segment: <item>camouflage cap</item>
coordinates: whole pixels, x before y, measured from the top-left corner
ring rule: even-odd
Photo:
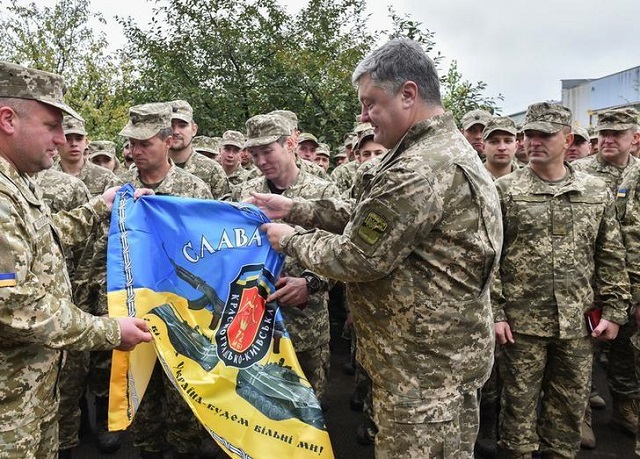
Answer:
[[[335,158],[346,158],[347,156],[347,152],[342,149],[336,153],[334,157]]]
[[[83,136],[87,136],[87,133],[85,129],[85,125],[84,121],[69,115],[65,115],[63,118],[62,126],[65,136],[71,134],[78,134]]]
[[[565,127],[570,127],[572,123],[572,115],[570,109],[558,103],[543,102],[530,105],[527,110],[523,124],[523,131],[532,130],[552,134],[557,133]]]
[[[270,115],[272,114],[281,116],[290,122],[290,127],[292,133],[298,129],[298,119],[296,113],[288,110],[274,110],[268,113]]]
[[[590,136],[587,130],[587,129],[579,127],[573,127],[572,132],[574,135],[574,140],[576,136],[577,137],[582,137],[585,141],[589,142],[590,140]]]
[[[219,148],[218,141],[213,138],[205,136],[197,136],[192,139],[192,145],[195,151],[203,151],[214,154],[219,154]]]
[[[621,131],[633,128],[638,126],[638,112],[635,108],[629,107],[607,110],[597,114],[597,125],[595,129],[598,132],[604,130],[610,130]]]
[[[518,131],[516,126],[514,122],[511,118],[507,117],[492,117],[487,123],[484,128],[483,133],[483,140],[486,140],[490,135],[492,133],[496,131],[502,131],[514,136],[516,136]]]
[[[155,136],[161,129],[171,128],[171,123],[172,109],[170,104],[166,103],[149,103],[135,106],[129,109],[129,116],[130,120],[120,133],[121,136],[141,140],[149,139]]]
[[[368,122],[364,123],[360,123],[354,128],[354,132],[359,138],[363,132],[367,130],[371,129],[374,127]]]
[[[345,136],[343,145],[345,148],[349,146],[353,147],[353,146],[357,141],[358,136],[354,133],[350,133]]]
[[[223,134],[221,141],[219,142],[219,146],[230,145],[242,149],[244,148],[244,144],[246,140],[244,134],[238,131],[230,130],[226,130]]]
[[[320,143],[317,148],[316,153],[316,155],[320,155],[325,156],[329,158],[331,157],[331,154],[330,149],[328,145],[324,143]]]
[[[465,113],[461,119],[461,123],[463,130],[467,130],[476,124],[480,124],[485,127],[486,125],[492,117],[491,113],[484,110],[476,109]]]
[[[373,139],[374,137],[374,132],[372,128],[370,128],[362,132],[355,144],[353,145],[353,149],[355,150],[359,149],[361,145],[365,142],[365,140]]]
[[[313,134],[304,132],[306,133],[303,133],[299,134],[298,139],[298,145],[302,143],[302,142],[309,141],[313,143],[317,146],[319,146],[320,145],[317,138]]]
[[[65,103],[63,97],[66,90],[63,79],[60,75],[29,68],[12,63],[0,61],[0,97],[28,99],[34,100],[57,108],[79,120],[84,120],[79,114]]]
[[[254,116],[246,121],[247,135],[247,139],[243,148],[249,148],[263,145],[267,145],[277,141],[281,137],[286,136],[290,136],[292,132],[291,126],[291,122],[282,116],[277,114],[265,114]]]
[[[88,158],[91,159],[97,156],[104,155],[112,158],[116,158],[116,146],[114,142],[103,140],[99,140],[95,141],[91,141],[88,146]]]
[[[187,101],[181,100],[176,100],[169,102],[172,112],[171,119],[179,119],[189,123],[193,123],[193,110],[191,106]]]

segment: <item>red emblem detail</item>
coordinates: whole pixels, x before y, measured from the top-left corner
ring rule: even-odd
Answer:
[[[263,317],[265,312],[265,299],[261,297],[257,286],[242,290],[243,291],[237,313],[228,328],[227,333],[230,347],[237,352],[244,352],[251,346],[256,337]]]

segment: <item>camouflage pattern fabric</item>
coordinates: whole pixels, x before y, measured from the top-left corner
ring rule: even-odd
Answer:
[[[231,186],[237,186],[243,183],[248,180],[250,173],[240,165],[233,171],[226,176]]]
[[[60,397],[58,413],[58,424],[60,449],[69,449],[76,446],[80,443],[78,434],[81,422],[81,412],[79,402],[84,393],[89,366],[89,352],[83,351],[68,351],[64,365],[61,370],[59,379]],[[90,201],[90,193],[85,184],[79,179],[59,171],[48,169],[37,173],[34,179],[40,186],[43,192],[43,201],[48,205],[52,212],[69,211]],[[77,290],[77,278],[74,267],[81,262],[88,248],[85,244],[74,254],[67,257],[67,264],[73,295]],[[84,311],[89,311],[89,305],[79,305],[74,294],[74,303]]]
[[[638,159],[630,155],[629,158],[629,163],[624,167],[620,167],[604,161],[598,154],[595,154],[572,162],[572,167],[577,171],[582,171],[588,173],[601,179],[607,184],[614,195],[617,191],[621,183],[623,174],[626,168],[638,162]]]
[[[333,200],[295,201],[289,220],[302,226],[323,228],[315,231],[298,231],[281,239],[285,253],[297,259],[304,266],[328,277],[345,281],[358,339],[358,359],[370,375],[374,386],[374,412],[383,436],[376,439],[377,449],[390,455],[406,454],[405,444],[394,444],[391,437],[404,427],[424,429],[425,436],[409,433],[412,442],[421,437],[423,446],[434,444],[428,436],[439,431],[453,442],[467,436],[461,425],[469,426],[468,448],[463,454],[471,457],[478,419],[455,423],[456,434],[449,432],[449,426],[439,424],[463,417],[461,397],[477,392],[489,375],[493,359],[494,336],[489,297],[489,284],[497,265],[502,241],[502,230],[498,197],[490,178],[477,156],[457,129],[449,113],[417,123],[384,158],[353,209],[350,202]]]
[[[176,453],[197,453],[200,441],[208,436],[189,407],[157,362],[153,374],[132,425],[132,429],[134,436],[134,445],[143,451],[152,452],[159,452],[164,450],[168,443]],[[206,199],[213,199],[210,188],[204,181],[176,166],[172,162],[171,167],[163,180],[154,190],[157,195],[165,195]],[[139,177],[138,170],[134,168],[131,182],[136,188],[145,186]]]
[[[325,180],[331,180],[329,176],[323,168],[318,165],[314,163],[300,158],[296,158],[296,164],[299,168],[304,170],[305,172],[316,176]]]
[[[500,415],[499,445],[507,457],[520,458],[523,454],[538,450],[550,453],[559,458],[574,459],[580,448],[581,434],[581,423],[587,406],[590,389],[592,365],[592,345],[589,337],[570,339],[534,336],[514,333],[515,344],[503,346],[504,357],[501,372],[504,384]],[[554,376],[549,379],[545,374]],[[540,401],[539,416],[537,409]]]
[[[120,182],[114,174],[108,170],[102,167],[96,165],[87,160],[85,160],[82,168],[77,178],[83,181],[89,190],[92,196],[97,196],[102,194],[106,189],[120,184]],[[64,172],[61,162],[57,161],[54,165],[52,169]]]
[[[328,365],[328,356],[322,348],[328,350],[330,336],[328,306],[328,288],[311,295],[306,308],[302,310],[293,307],[281,309],[288,332],[297,354],[309,352],[309,357],[323,357],[322,361],[305,360],[302,368],[317,395],[323,394],[326,388]],[[318,198],[333,198],[338,196],[338,191],[334,184],[330,181],[323,180],[301,169],[295,183],[283,192],[283,196],[290,197],[299,197],[307,199]],[[232,199],[236,201],[241,201],[249,197],[251,191],[263,193],[270,193],[267,181],[264,177],[259,177],[244,183],[240,188],[235,190]],[[302,277],[306,270],[291,257],[286,257],[281,276],[296,277]],[[326,278],[321,278],[326,284]]]
[[[3,371],[0,375],[0,435],[15,445],[27,434],[29,439],[22,457],[32,457],[40,446],[31,436],[42,422],[46,423],[54,418],[58,407],[58,373],[63,361],[62,349],[88,350],[93,349],[111,349],[120,344],[120,330],[116,320],[91,316],[72,305],[71,288],[62,247],[72,249],[90,238],[90,231],[99,219],[106,219],[109,213],[103,200],[99,197],[71,212],[62,212],[52,216],[47,206],[42,202],[42,191],[25,176],[18,174],[6,160],[0,157],[0,253],[0,272],[16,276],[0,288],[0,361]],[[3,448],[10,448],[5,441]],[[57,426],[55,442],[57,450]]]
[[[358,165],[357,161],[351,161],[344,164],[338,166],[331,172],[331,177],[336,184],[341,194],[343,193],[351,188],[353,184]]]
[[[222,167],[219,163],[193,151],[186,162],[179,166],[187,172],[197,177],[210,186],[210,191],[214,199],[218,199],[231,192],[228,179]]]
[[[573,458],[579,449],[581,433],[580,427],[590,392],[592,356],[592,346],[583,313],[593,305],[595,289],[602,304],[604,318],[620,324],[627,320],[626,311],[630,288],[624,260],[625,254],[612,196],[604,181],[585,173],[575,171],[566,163],[567,177],[559,183],[544,182],[528,166],[497,180],[496,185],[501,199],[504,230],[504,242],[499,274],[492,293],[495,322],[507,320],[514,334],[515,344],[502,345],[503,363],[500,373],[504,381],[501,405],[500,446],[508,457],[516,457],[540,449],[561,457]],[[541,413],[535,410],[543,391]]]

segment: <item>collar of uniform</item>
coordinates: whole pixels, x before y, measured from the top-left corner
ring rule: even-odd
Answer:
[[[34,180],[27,176],[19,173],[6,159],[0,156],[0,173],[9,179],[12,183],[29,203],[36,206],[42,206],[42,192],[39,186],[35,184]],[[28,183],[33,184],[33,190],[30,189]]]
[[[597,166],[597,170],[605,172],[608,170],[614,169],[618,171],[623,171],[629,166],[633,164],[637,161],[637,158],[632,155],[629,155],[628,163],[624,166],[619,166],[606,162],[599,154],[595,154],[595,159]]]
[[[555,187],[538,177],[533,171],[530,166],[524,168],[529,180],[529,191],[533,194],[544,194],[557,196],[571,192],[585,193],[584,185],[576,181],[575,171],[571,165],[567,162],[564,162],[564,165],[567,169],[567,175],[565,183],[560,187]]]
[[[173,195],[172,186],[176,172],[177,167],[171,158],[168,158],[168,160],[170,167],[167,173],[158,186],[154,190],[155,194],[160,195]],[[135,169],[132,169],[134,177],[134,184],[136,188],[140,187],[144,187],[144,183],[140,180],[139,171],[136,167]]]

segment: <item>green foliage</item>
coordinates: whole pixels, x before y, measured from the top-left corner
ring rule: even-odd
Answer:
[[[86,120],[87,130],[93,139],[118,140],[117,134],[126,123],[129,103],[130,66],[122,65],[117,54],[111,54],[108,50],[108,43],[104,34],[96,34],[87,22],[92,18],[104,24],[104,19],[100,14],[90,13],[90,0],[60,0],[52,7],[39,7],[34,3],[22,5],[16,0],[11,0],[8,5],[4,5],[0,17],[0,27],[6,32],[0,36],[0,58],[35,68],[59,74],[64,77],[67,88],[66,101],[81,113]]]

